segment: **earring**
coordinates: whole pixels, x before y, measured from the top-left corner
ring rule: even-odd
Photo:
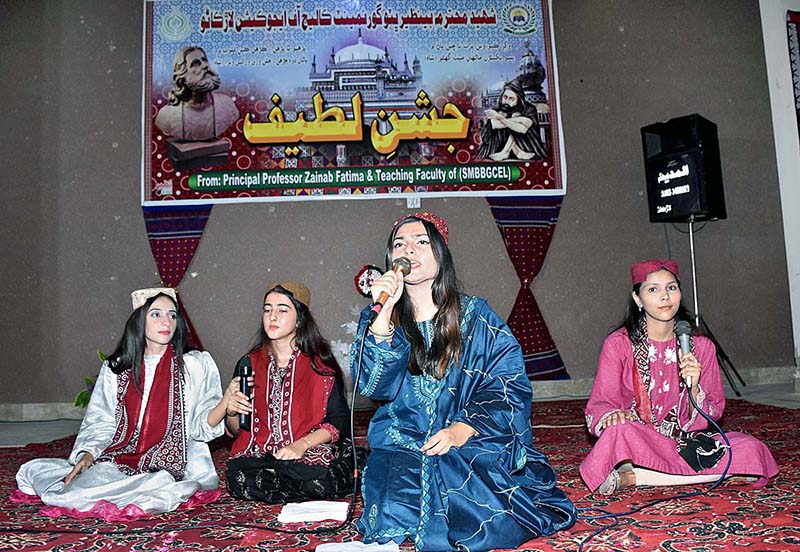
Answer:
[[[641,313],[643,310],[643,305],[639,305],[639,312]]]

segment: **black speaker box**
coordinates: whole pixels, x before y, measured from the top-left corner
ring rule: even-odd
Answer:
[[[646,126],[641,129],[650,218],[650,222],[680,222],[714,220],[727,218],[724,197],[717,128],[714,123],[697,114],[693,114]]]

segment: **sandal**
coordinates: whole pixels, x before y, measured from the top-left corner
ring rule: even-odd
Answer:
[[[604,495],[610,495],[612,494],[621,487],[621,477],[618,470],[614,469],[609,474],[603,483],[598,487],[597,492]]]

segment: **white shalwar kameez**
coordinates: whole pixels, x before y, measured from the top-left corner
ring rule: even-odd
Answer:
[[[16,476],[19,490],[27,494],[39,496],[44,504],[88,512],[100,500],[111,502],[120,509],[133,504],[149,514],[174,510],[199,490],[216,490],[220,484],[207,442],[223,434],[223,423],[211,428],[207,421],[208,413],[223,399],[218,368],[208,352],[192,351],[183,355],[185,381],[184,390],[185,422],[188,426],[186,449],[187,463],[183,480],[178,481],[166,470],[129,476],[120,471],[112,461],[95,463],[65,486],[63,480],[86,451],[96,459],[110,445],[116,428],[117,377],[105,362],[102,366],[72,451],[68,460],[54,458],[34,459],[21,466]],[[160,355],[145,356],[145,382],[138,426],[141,426],[154,375]]]

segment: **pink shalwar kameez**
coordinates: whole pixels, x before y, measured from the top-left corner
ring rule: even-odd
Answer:
[[[778,471],[778,467],[767,447],[754,437],[738,432],[726,432],[732,448],[713,467],[697,472],[679,455],[676,440],[663,434],[670,434],[668,414],[674,411],[682,432],[714,430],[706,419],[692,409],[691,414],[687,388],[679,382],[678,355],[675,338],[665,342],[648,340],[648,354],[651,377],[648,390],[656,423],[655,427],[640,420],[634,409],[633,371],[638,369],[633,354],[631,342],[625,329],[620,329],[609,335],[604,342],[592,391],[585,410],[587,425],[591,433],[600,438],[580,467],[581,475],[589,488],[594,492],[618,464],[627,461],[638,467],[675,475],[721,474],[727,463],[727,457],[730,451],[732,459],[728,474],[756,477],[755,487],[763,487]],[[702,367],[697,402],[701,409],[716,421],[722,416],[726,404],[714,344],[703,336],[694,336],[695,355]],[[600,424],[610,414],[620,410],[634,414],[637,419],[603,429]],[[723,440],[716,434],[714,439]]]

